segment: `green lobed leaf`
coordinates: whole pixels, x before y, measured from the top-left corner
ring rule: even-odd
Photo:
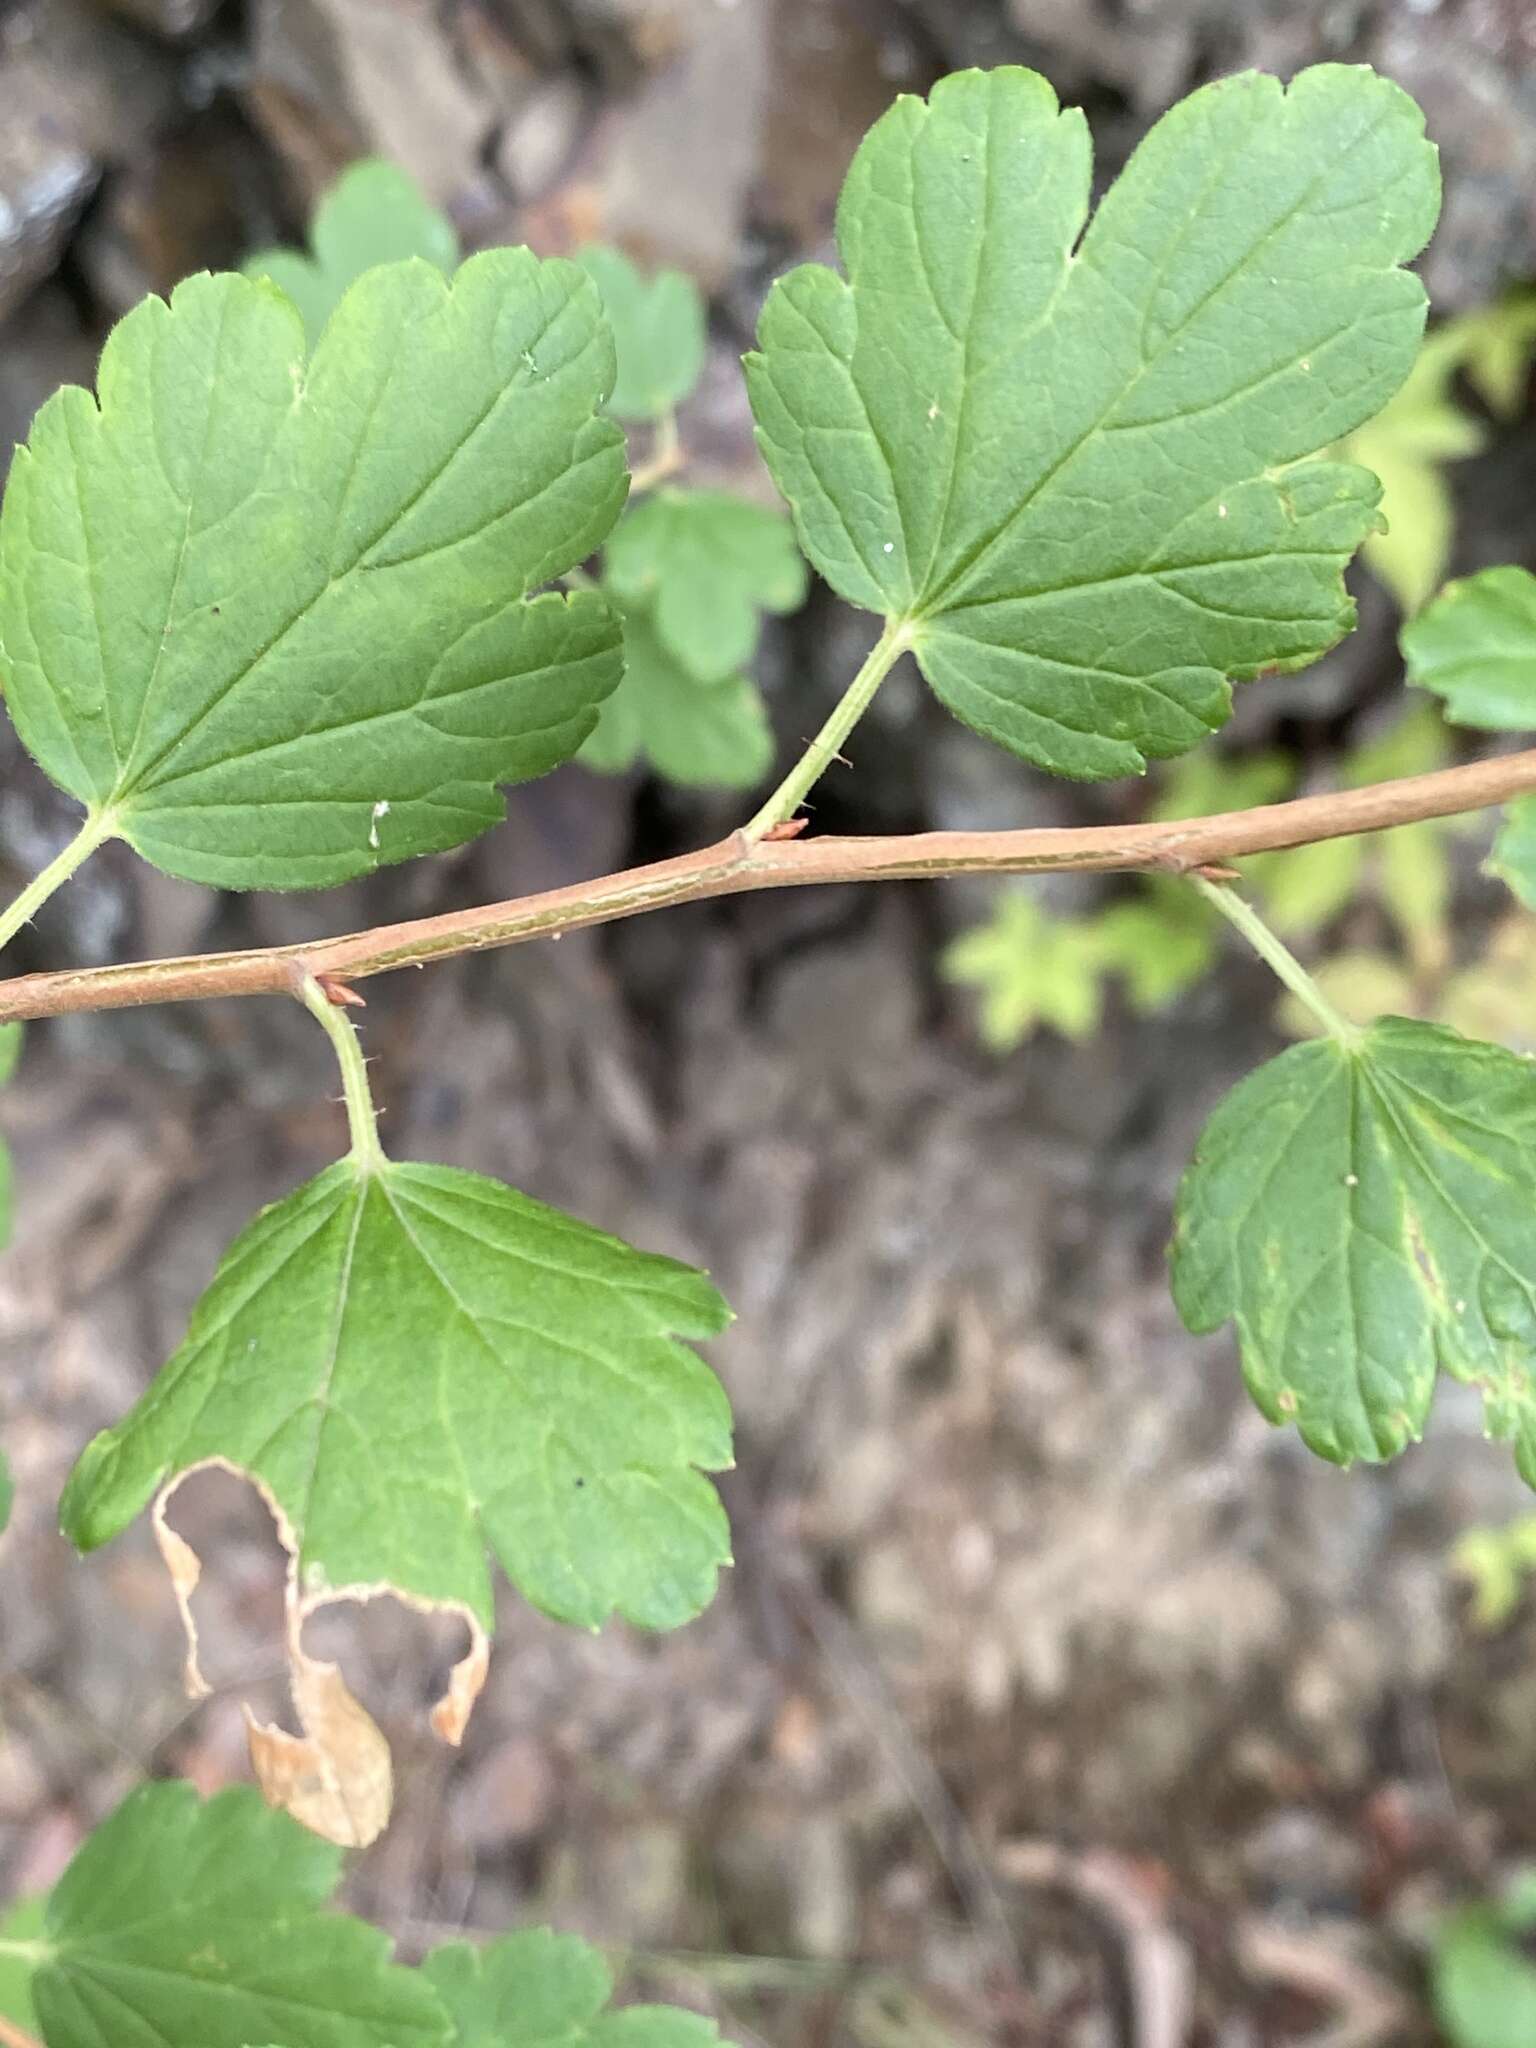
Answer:
[[[615,340],[618,370],[608,408],[616,418],[637,421],[661,417],[689,395],[703,370],[706,340],[703,302],[693,280],[675,269],[662,269],[647,280],[621,250],[600,243],[579,251],[576,260],[597,285]]]
[[[750,662],[757,648],[761,610],[787,614],[804,601],[807,571],[788,522],[778,514],[722,491],[662,489],[626,516],[611,536],[604,558],[604,585],[630,609],[647,609],[664,650],[695,680],[706,683],[735,674]]]
[[[1074,777],[1118,776],[1189,748],[1227,717],[1231,680],[1311,662],[1353,623],[1340,572],[1378,517],[1376,480],[1355,466],[1311,457],[1377,411],[1410,372],[1424,322],[1424,292],[1399,266],[1424,246],[1438,213],[1437,163],[1412,100],[1369,70],[1322,65],[1290,83],[1248,73],[1209,85],[1174,108],[1145,139],[1082,235],[1092,175],[1087,127],[1036,74],[1008,67],[943,79],[927,101],[901,97],[861,144],[840,199],[837,237],[847,276],[810,264],[781,279],[768,298],[747,372],[761,445],[813,563],[848,600],[903,624],[926,678],[955,715],[1024,757]]]
[[[233,2048],[278,2037],[290,2048],[446,2048],[452,2038],[440,2000],[421,1974],[390,1963],[388,1938],[368,1925],[322,1908],[339,1878],[340,1854],[242,1786],[226,1790],[203,1804],[188,1784],[170,1781],[140,1787],[88,1838],[49,1897],[30,1992],[45,2048]]]
[[[369,1172],[346,1159],[261,1214],[235,1242],[194,1313],[186,1341],[133,1411],[86,1447],[60,1502],[63,1530],[84,1550],[116,1536],[169,1477],[205,1459],[223,1458],[265,1485],[293,1531],[299,1583],[311,1599],[337,1587],[384,1584],[432,1602],[457,1602],[492,1627],[488,1544],[526,1598],[556,1618],[595,1628],[614,1610],[644,1627],[670,1628],[694,1616],[711,1598],[718,1568],[729,1561],[727,1522],[704,1472],[730,1465],[730,1411],[716,1378],[672,1333],[703,1338],[724,1328],[730,1313],[703,1274],[632,1247],[484,1177],[442,1167],[391,1163]]]
[[[1096,1031],[1102,1014],[1104,965],[1094,929],[1088,921],[1050,917],[1025,889],[1003,891],[990,920],[953,939],[940,958],[944,978],[979,990],[978,1022],[983,1041],[996,1052],[1010,1051],[1044,1025],[1077,1042]]]
[[[1171,1257],[1174,1298],[1187,1327],[1200,1334],[1234,1320],[1248,1389],[1271,1422],[1294,1421],[1308,1446],[1335,1462],[1388,1459],[1421,1434],[1438,1367],[1482,1389],[1488,1433],[1513,1442],[1521,1476],[1536,1486],[1536,1263],[1529,1220],[1536,1200],[1536,1067],[1511,1053],[1427,1023],[1387,1017],[1347,1048],[1332,1039],[1292,1048],[1241,1082],[1211,1116],[1180,1189]]]
[[[675,2008],[645,2006],[605,2012],[613,1987],[610,1973],[599,1954],[579,1939],[545,1930],[526,1930],[477,1948],[457,1942],[433,1950],[421,1967],[451,2015],[453,2048],[706,2048],[720,2039],[713,2024]]]
[[[1503,565],[1451,583],[1428,608],[1402,630],[1401,643],[1410,682],[1444,700],[1445,715],[1456,724],[1483,729],[1520,731],[1536,727],[1536,577],[1523,568]]]
[[[430,204],[406,171],[383,159],[364,159],[351,165],[322,197],[310,227],[311,256],[281,247],[259,251],[242,266],[246,277],[268,279],[286,293],[300,311],[312,347],[347,288],[368,269],[417,256],[447,274],[459,261],[459,243],[451,221]]]
[[[751,678],[739,674],[701,684],[664,647],[648,614],[637,610],[624,615],[625,680],[601,708],[598,724],[577,757],[598,773],[621,773],[644,759],[658,774],[679,785],[748,789],[764,779],[774,759],[774,738],[760,692]]]
[[[12,469],[0,522],[0,646],[9,711],[38,764],[157,866],[198,881],[237,888],[322,886],[471,838],[505,815],[498,785],[540,775],[575,753],[621,673],[619,626],[600,594],[526,596],[583,559],[608,533],[626,494],[622,434],[597,414],[612,380],[612,352],[594,288],[574,266],[498,249],[466,262],[451,285],[421,261],[372,270],[346,293],[307,367],[297,314],[273,287],[232,276],[197,277],[133,310],[111,334],[101,359],[100,400],[69,386],[44,405]]]

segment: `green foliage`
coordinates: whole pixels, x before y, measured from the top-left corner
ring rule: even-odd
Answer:
[[[459,260],[458,238],[452,224],[430,204],[406,172],[383,159],[364,159],[350,166],[323,197],[310,226],[311,255],[281,248],[261,250],[242,266],[246,277],[269,279],[291,299],[302,316],[311,349],[348,287],[371,268],[416,257],[449,274]]]
[[[1403,631],[1402,644],[1410,681],[1443,699],[1448,717],[1458,724],[1486,730],[1528,731],[1536,725],[1536,578],[1521,567],[1498,567],[1448,585],[1432,605]],[[1536,800],[1523,798],[1508,806],[1488,866],[1528,908],[1536,908]]]
[[[1238,1084],[1207,1124],[1179,1193],[1172,1257],[1174,1299],[1189,1329],[1202,1333],[1234,1320],[1248,1389],[1271,1422],[1294,1421],[1309,1447],[1336,1463],[1390,1458],[1421,1433],[1439,1367],[1482,1389],[1489,1435],[1512,1441],[1521,1475],[1536,1486],[1536,1272],[1528,1224],[1536,1189],[1536,1069],[1511,1053],[1431,1025],[1389,1017],[1351,1045],[1332,1039],[1293,1048]]]
[[[0,1919],[0,2016],[36,2035],[38,2023],[32,1997],[32,1981],[35,1947],[46,1935],[47,1895],[35,1895],[20,1901]]]
[[[1255,885],[1269,923],[1289,938],[1315,938],[1361,897],[1377,899],[1394,929],[1398,947],[1391,953],[1357,946],[1331,956],[1316,969],[1317,983],[1349,1020],[1365,1024],[1384,1011],[1425,1015],[1430,990],[1442,986],[1449,963],[1452,874],[1449,843],[1458,820],[1428,820],[1370,836],[1330,840],[1245,862],[1245,878]],[[1428,772],[1447,764],[1450,740],[1436,711],[1424,705],[1399,719],[1387,733],[1350,752],[1341,766],[1340,783],[1347,788]],[[1283,1029],[1307,1037],[1320,1029],[1316,1014],[1294,996],[1285,997],[1277,1013]]]
[[[665,490],[627,517],[622,418],[656,425],[651,485],[672,458],[672,413],[703,365],[703,307],[688,281],[595,249],[571,265],[495,250],[455,270],[452,230],[378,165],[345,179],[316,220],[312,258],[269,253],[262,278],[200,277],[130,313],[103,351],[98,396],[66,389],[40,412],[0,514],[0,646],[8,708],[34,757],[88,812],[81,851],[114,834],[171,873],[230,888],[321,886],[470,839],[502,818],[501,788],[573,758],[743,787],[767,768],[772,738],[748,669],[764,613],[799,603],[805,574],[782,519],[717,492]],[[1434,225],[1438,174],[1415,106],[1367,70],[1320,66],[1293,81],[1222,79],[1160,121],[1090,221],[1087,129],[1028,71],[967,72],[894,106],[859,149],[837,218],[844,275],[809,264],[774,287],[748,372],[762,446],[813,562],[845,597],[885,618],[880,658],[908,648],[944,704],[1014,753],[1065,775],[1110,777],[1183,753],[1227,718],[1231,683],[1312,661],[1352,623],[1342,569],[1379,530],[1377,479],[1320,451],[1353,434],[1400,496],[1469,440],[1448,393],[1455,368],[1509,403],[1536,323],[1436,339],[1416,363],[1424,294],[1402,269]],[[314,1604],[381,1588],[491,1624],[491,1552],[530,1601],[564,1621],[673,1626],[710,1598],[729,1535],[709,1474],[731,1458],[725,1396],[693,1349],[728,1319],[705,1275],[638,1251],[485,1178],[378,1155],[360,1052],[315,979],[303,996],[339,1051],[354,1152],[257,1218],[231,1248],[156,1385],[82,1455],[61,1503],[66,1532],[89,1549],[201,1461],[226,1462],[260,1484],[293,1551],[289,1642],[303,1739],[257,1731],[301,1783],[276,1788],[317,1825],[366,1778],[370,1826],[388,1780],[365,1716],[317,1733],[320,1666],[298,1640]],[[1536,1485],[1536,1277],[1530,1253],[1536,1070],[1505,1050],[1399,1017],[1357,1033],[1333,1016],[1329,1036],[1271,1061],[1216,1110],[1180,1192],[1173,1288],[1192,1330],[1233,1322],[1257,1403],[1333,1460],[1386,1458],[1420,1432],[1439,1368],[1481,1388],[1490,1426]],[[535,1932],[398,1969],[379,1935],[325,1912],[338,1858],[251,1795],[145,1787],[86,1844],[42,1913],[0,1932],[0,1990],[49,2048],[703,2048],[706,2023],[657,2008],[609,2013],[609,1973],[580,1942]],[[1022,890],[949,951],[945,972],[979,989],[989,1039],[1093,1029],[1113,980],[1136,1009],[1161,1007],[1206,969],[1224,912],[1325,1019],[1315,988],[1265,927],[1219,891],[1152,876],[1087,920],[1052,919]],[[1283,928],[1313,934],[1370,885],[1408,951],[1410,995],[1445,964],[1450,872],[1437,826],[1254,866]],[[1494,627],[1480,586],[1427,611],[1407,641],[1422,684],[1485,722],[1507,723],[1531,603],[1506,572]],[[1162,817],[1272,800],[1294,779],[1287,761],[1193,762],[1159,796]],[[1439,717],[1423,714],[1352,760],[1345,780],[1401,774],[1444,758]],[[884,671],[869,663],[803,764],[753,823],[783,822]],[[1462,1003],[1532,1007],[1536,952],[1528,942]],[[1444,538],[1407,522],[1390,574],[1419,592]],[[477,1680],[473,1647],[437,1725],[455,1733]],[[68,867],[57,863],[4,914],[11,933]],[[165,1538],[184,1600],[196,1562]]]
[[[1459,725],[1490,730],[1522,730],[1536,726],[1536,578],[1522,568],[1510,566],[1490,569],[1447,585],[1432,606],[1403,629],[1402,646],[1410,682],[1444,700],[1446,716]]]
[[[1451,495],[1440,465],[1478,453],[1486,439],[1482,424],[1454,402],[1451,389],[1465,352],[1458,322],[1428,336],[1404,385],[1376,417],[1349,437],[1341,452],[1376,475],[1382,487],[1383,528],[1366,536],[1361,550],[1368,568],[1385,584],[1405,613],[1412,614],[1429,599],[1443,578],[1453,536],[1454,513]]]
[[[662,489],[630,513],[613,534],[605,554],[605,585],[629,610],[647,612],[664,651],[696,682],[708,683],[734,673],[750,662],[757,648],[761,612],[789,613],[805,601],[806,570],[787,521],[779,514],[718,490]]]
[[[440,1946],[422,1966],[452,2018],[454,2048],[707,2048],[719,2038],[712,2023],[671,2008],[635,2006],[620,2012],[604,2012],[612,1991],[612,1978],[601,1958],[581,1941],[542,1929],[517,1933],[478,1949],[462,1943]]]
[[[1436,2014],[1452,2048],[1527,2048],[1536,2037],[1536,1966],[1524,1948],[1536,1926],[1536,1872],[1526,1872],[1500,1899],[1471,1905],[1452,1917],[1439,1932],[1433,1959],[1432,1980]]]
[[[1080,1039],[1097,1028],[1109,982],[1118,976],[1132,1010],[1152,1014],[1178,1000],[1210,970],[1218,955],[1218,914],[1182,881],[1155,875],[1139,879],[1135,894],[1084,920],[1051,920],[1038,911],[1022,916],[1004,896],[991,922],[952,942],[942,971],[983,990],[982,1036],[994,1050],[1006,1052],[1044,1023]],[[1366,1024],[1385,1008],[1420,1014],[1416,985],[1444,971],[1449,943],[1450,821],[1428,821],[1369,838],[1334,839],[1244,861],[1244,877],[1274,928],[1290,937],[1315,938],[1363,894],[1378,898],[1396,928],[1408,960],[1358,949],[1325,959],[1315,977],[1346,1016]],[[1173,765],[1148,816],[1173,820],[1271,803],[1291,793],[1296,768],[1285,755],[1269,751],[1235,759],[1197,753]],[[1443,765],[1450,745],[1438,715],[1426,705],[1345,758],[1339,780],[1350,788]],[[1445,986],[1446,1022],[1469,1014],[1488,991],[1480,972]],[[1276,1012],[1283,1028],[1299,1037],[1320,1029],[1314,1012],[1289,995]],[[1064,1007],[1034,1000],[1041,983],[1070,992]]]
[[[1453,531],[1453,504],[1441,465],[1479,452],[1488,440],[1484,424],[1455,401],[1456,379],[1465,375],[1493,414],[1508,421],[1518,412],[1536,338],[1536,295],[1519,294],[1439,327],[1426,341],[1406,382],[1383,410],[1345,442],[1343,452],[1376,474],[1381,482],[1385,528],[1366,537],[1362,551],[1368,567],[1391,591],[1406,614],[1413,615],[1438,590],[1448,562]]]
[[[1502,880],[1527,909],[1536,911],[1536,799],[1526,797],[1505,806],[1502,824],[1486,866],[1488,871]]]
[[[305,1590],[385,1584],[428,1600],[460,1603],[490,1629],[494,1610],[483,1550],[488,1543],[527,1598],[555,1617],[594,1628],[614,1610],[647,1627],[674,1627],[706,1605],[728,1553],[728,1530],[714,1490],[700,1473],[730,1464],[729,1408],[714,1376],[670,1331],[701,1338],[722,1329],[729,1312],[703,1275],[631,1247],[483,1177],[443,1168],[382,1162],[370,1170],[348,1158],[261,1214],[236,1241],[196,1311],[185,1343],[135,1409],[85,1450],[60,1503],[64,1531],[83,1549],[115,1537],[167,1478],[204,1459],[223,1458],[261,1480],[289,1523]]]
[[[596,284],[615,338],[619,372],[608,405],[615,417],[632,421],[656,419],[671,411],[692,391],[702,371],[705,352],[704,308],[696,285],[681,272],[664,268],[647,281],[621,250],[597,244],[579,252],[577,260]]]
[[[71,386],[44,405],[12,471],[0,524],[0,628],[10,713],[37,762],[155,865],[191,879],[240,888],[319,887],[476,836],[505,814],[497,785],[541,774],[575,753],[620,674],[619,625],[599,594],[527,596],[603,540],[624,501],[623,438],[598,412],[612,377],[612,353],[594,290],[574,266],[496,250],[467,262],[450,286],[420,262],[370,271],[338,306],[307,370],[297,316],[273,287],[233,277],[199,277],[137,308],[114,330],[101,359],[101,407]]]
[[[762,447],[813,563],[847,599],[900,623],[927,679],[953,712],[1014,752],[1062,774],[1104,778],[1186,750],[1227,718],[1231,680],[1311,662],[1351,625],[1341,569],[1377,520],[1377,482],[1360,468],[1310,457],[1380,408],[1409,373],[1423,328],[1424,292],[1399,266],[1425,243],[1437,214],[1438,174],[1417,107],[1395,87],[1363,70],[1324,66],[1302,73],[1285,92],[1268,76],[1229,77],[1190,96],[1158,123],[1104,199],[1074,254],[1087,209],[1091,166],[1086,125],[1033,73],[1006,68],[942,80],[928,102],[902,97],[862,143],[841,195],[837,234],[848,277],[806,265],[774,286],[747,369]]]
[[[1185,886],[1166,878],[1146,877],[1136,898],[1120,901],[1091,917],[1078,919],[1052,917],[1023,889],[1004,890],[990,919],[953,939],[941,958],[941,971],[947,979],[979,990],[978,1023],[983,1041],[995,1052],[1007,1052],[1045,1025],[1076,1042],[1091,1036],[1099,1027],[1110,982],[1118,977],[1131,1009],[1150,1014],[1168,1006],[1204,975],[1215,956],[1214,914]]]
[[[23,1960],[33,1964],[29,1995],[45,2048],[164,2048],[167,2043],[229,2048],[280,2037],[290,2048],[445,2048],[451,2037],[439,1998],[420,1974],[391,1964],[387,1937],[357,1920],[321,1910],[338,1880],[340,1855],[244,1787],[230,1789],[204,1804],[185,1783],[158,1783],[141,1787],[84,1843],[47,1902],[42,1931]]]
[[[543,1930],[525,1930],[476,1949],[458,1942],[432,1952],[418,1971],[391,1963],[387,1938],[360,1922],[324,1908],[339,1878],[340,1854],[243,1787],[226,1790],[203,1804],[185,1783],[141,1786],[83,1845],[49,1899],[27,1901],[0,1924],[0,2014],[55,2048],[229,2048],[280,2039],[286,2048],[705,2048],[718,2038],[712,2025],[680,2010],[651,2006],[605,2012],[613,1986],[603,1960],[582,1941]]]
[[[946,949],[941,968],[948,979],[980,990],[979,1023],[983,1040],[995,1050],[1007,1050],[1044,1023],[1074,1041],[1089,1037],[1098,1026],[1102,1007],[1101,962],[1092,929],[1083,922],[1051,918],[1026,891],[1012,888],[1001,895],[992,920],[961,935]]]
[[[663,645],[650,616],[644,610],[624,613],[625,677],[619,688],[603,705],[597,727],[581,749],[580,760],[599,773],[621,773],[643,760],[674,784],[747,789],[762,780],[774,758],[773,734],[757,684],[744,674],[729,675],[701,685]]]
[[[605,705],[580,758],[599,772],[623,771],[641,758],[674,783],[748,788],[763,778],[773,759],[773,737],[758,688],[744,671],[756,652],[762,611],[788,612],[804,601],[806,569],[784,517],[719,491],[665,489],[627,514],[605,550],[604,587],[624,615],[625,681]]]
[[[1451,1566],[1472,1588],[1472,1621],[1478,1629],[1489,1632],[1502,1628],[1515,1614],[1528,1578],[1536,1571],[1536,1514],[1517,1518],[1502,1526],[1473,1526],[1458,1537],[1451,1554]]]
[[[1279,750],[1266,750],[1235,757],[1208,750],[1183,757],[1163,770],[1158,795],[1148,810],[1148,817],[1160,821],[1177,821],[1226,811],[1253,808],[1284,799],[1294,788],[1296,773],[1293,761]]]

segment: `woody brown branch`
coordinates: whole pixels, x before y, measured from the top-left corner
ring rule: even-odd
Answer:
[[[1415,777],[1192,820],[1091,828],[931,833],[885,837],[765,838],[753,844],[741,832],[697,852],[523,898],[294,945],[27,976],[0,983],[0,1022],[221,996],[290,993],[303,973],[347,987],[367,977],[469,952],[495,949],[672,906],[763,889],[879,880],[930,879],[965,873],[1028,874],[1054,871],[1191,873],[1239,858],[1478,810],[1536,790],[1535,749]]]

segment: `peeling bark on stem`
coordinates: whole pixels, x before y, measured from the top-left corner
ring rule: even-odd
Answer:
[[[876,838],[751,838],[741,831],[716,845],[666,861],[506,902],[290,946],[30,976],[0,983],[0,1022],[231,995],[291,994],[304,974],[346,985],[376,974],[553,935],[673,905],[772,888],[983,873],[1152,871],[1184,875],[1236,858],[1473,811],[1536,791],[1535,749],[1415,777],[1201,819],[1094,828],[932,833]]]

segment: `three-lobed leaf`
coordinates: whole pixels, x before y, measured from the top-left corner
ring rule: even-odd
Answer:
[[[576,752],[621,671],[620,626],[599,593],[528,597],[603,541],[626,495],[622,434],[599,414],[613,377],[613,351],[594,288],[575,266],[499,249],[469,260],[450,284],[421,261],[372,270],[345,294],[308,364],[296,311],[272,286],[232,276],[198,277],[127,315],[103,350],[97,400],[69,386],[44,405],[12,470],[0,523],[0,653],[10,714],[39,765],[155,865],[195,880],[239,888],[321,886],[474,837],[505,814],[498,786],[543,773]]]
[[[1290,1049],[1238,1084],[1208,1122],[1180,1190],[1171,1258],[1174,1298],[1187,1327],[1200,1334],[1234,1321],[1247,1387],[1270,1421],[1293,1421],[1310,1447],[1335,1463],[1389,1458],[1421,1434],[1439,1368],[1482,1389],[1489,1434],[1512,1441],[1521,1475],[1536,1486],[1536,1262],[1529,1219],[1536,1203],[1536,1067],[1511,1053],[1430,1024],[1387,1017],[1349,1047],[1331,1039]]]
[[[653,420],[671,411],[692,391],[702,371],[706,349],[703,301],[694,282],[680,271],[664,269],[647,279],[621,250],[599,243],[579,251],[576,260],[596,284],[615,340],[618,368],[608,408],[616,418],[632,421]]]
[[[1355,466],[1310,458],[1379,409],[1409,372],[1423,327],[1424,292],[1399,266],[1424,246],[1437,215],[1439,175],[1417,106],[1367,70],[1323,65],[1282,86],[1259,74],[1227,78],[1188,97],[1152,129],[1083,232],[1092,174],[1087,129],[1036,74],[1013,68],[953,75],[925,101],[902,97],[862,143],[842,192],[837,233],[847,277],[811,264],[780,280],[767,301],[747,373],[762,447],[813,563],[845,598],[900,623],[930,684],[955,714],[1026,759],[1080,778],[1123,774],[1190,747],[1228,716],[1230,681],[1314,660],[1353,622],[1340,572],[1377,519],[1377,482]]]
[[[340,1855],[243,1786],[202,1802],[187,1783],[143,1785],[88,1838],[51,1894],[35,1939],[36,1964],[27,1990],[46,2048],[166,2048],[167,2043],[226,2048],[277,2039],[288,2048],[447,2048],[453,2038],[440,1999],[422,1974],[391,1963],[388,1937],[361,1922],[322,1909],[339,1877]]]
[[[270,279],[298,306],[312,347],[347,288],[369,269],[415,256],[445,273],[452,272],[459,260],[458,238],[451,222],[430,204],[406,171],[383,159],[365,159],[350,166],[323,196],[310,226],[311,255],[284,248],[265,249],[248,258],[242,269],[247,277]]]
[[[260,1481],[287,1522],[306,1599],[336,1588],[387,1586],[427,1601],[462,1605],[489,1631],[493,1620],[487,1544],[527,1599],[557,1618],[593,1628],[615,1611],[649,1628],[675,1627],[705,1606],[729,1552],[725,1515],[705,1473],[730,1465],[730,1412],[718,1381],[676,1334],[701,1338],[720,1331],[730,1314],[702,1273],[645,1253],[480,1175],[409,1163],[362,1169],[347,1159],[262,1213],[236,1241],[194,1313],[185,1343],[130,1414],[87,1447],[62,1496],[62,1527],[84,1549],[113,1538],[169,1478],[205,1460],[222,1458]]]
[[[613,1988],[611,1975],[599,1954],[577,1938],[540,1929],[515,1933],[479,1948],[461,1942],[433,1950],[421,1967],[451,2015],[453,2048],[707,2048],[720,2039],[712,2023],[674,2008],[639,2006],[616,2012],[605,2010]]]

